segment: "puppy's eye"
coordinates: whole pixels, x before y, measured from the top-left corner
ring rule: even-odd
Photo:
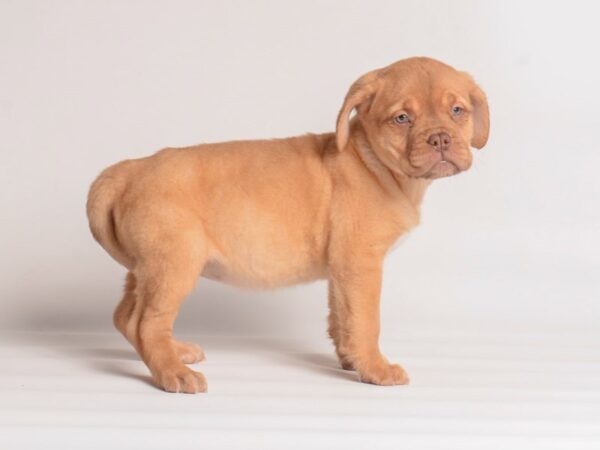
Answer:
[[[394,117],[394,121],[399,124],[403,124],[408,123],[410,122],[410,118],[407,113],[403,113],[396,116]]]
[[[451,110],[452,115],[457,116],[463,113],[463,108],[459,106],[453,106]]]

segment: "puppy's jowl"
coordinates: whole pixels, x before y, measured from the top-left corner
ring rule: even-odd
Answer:
[[[379,350],[379,307],[383,260],[388,250],[399,237],[418,224],[421,201],[431,180],[468,170],[472,161],[470,146],[481,148],[487,143],[489,124],[486,96],[468,75],[430,58],[410,58],[363,75],[350,88],[337,119],[336,132],[262,141],[240,141],[164,149],[149,157],[124,161],[106,169],[91,186],[87,208],[92,233],[105,250],[128,270],[124,296],[114,315],[115,325],[131,343],[148,366],[157,385],[170,392],[200,393],[208,388],[204,376],[184,365],[203,360],[203,350],[197,345],[176,340],[171,333],[181,303],[201,276],[245,287],[273,288],[325,278],[329,283],[329,331],[342,367],[357,371],[360,381],[382,385],[407,384],[408,376],[400,366],[389,362]]]

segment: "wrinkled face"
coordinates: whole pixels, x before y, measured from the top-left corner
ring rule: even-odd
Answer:
[[[409,177],[432,179],[456,174],[469,168],[472,161],[471,146],[482,148],[487,141],[489,122],[487,102],[484,94],[469,76],[435,60],[424,58],[412,58],[369,73],[359,79],[351,88],[338,118],[337,135],[338,148],[342,149],[347,145],[349,133],[349,117],[352,109],[357,108],[357,119],[364,130],[369,146],[380,160],[392,171]]]

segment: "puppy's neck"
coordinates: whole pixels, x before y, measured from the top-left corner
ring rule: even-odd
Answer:
[[[373,151],[364,131],[359,123],[353,123],[351,137],[349,146],[356,154],[368,171],[372,173],[384,189],[393,194],[401,194],[410,202],[417,211],[420,211],[420,206],[428,186],[431,184],[431,180],[420,178],[412,178],[407,176],[399,171],[392,170],[378,158],[375,152]]]

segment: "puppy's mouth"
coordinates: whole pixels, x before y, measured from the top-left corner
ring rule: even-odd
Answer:
[[[407,158],[410,168],[407,172],[412,178],[434,179],[451,176],[465,171],[470,168],[472,159],[469,150],[455,146],[444,151],[430,151],[430,149],[419,147],[408,153]]]
[[[442,156],[440,160],[435,163],[422,177],[429,179],[433,179],[451,176],[456,174],[460,172],[459,167],[453,162],[447,159]]]

